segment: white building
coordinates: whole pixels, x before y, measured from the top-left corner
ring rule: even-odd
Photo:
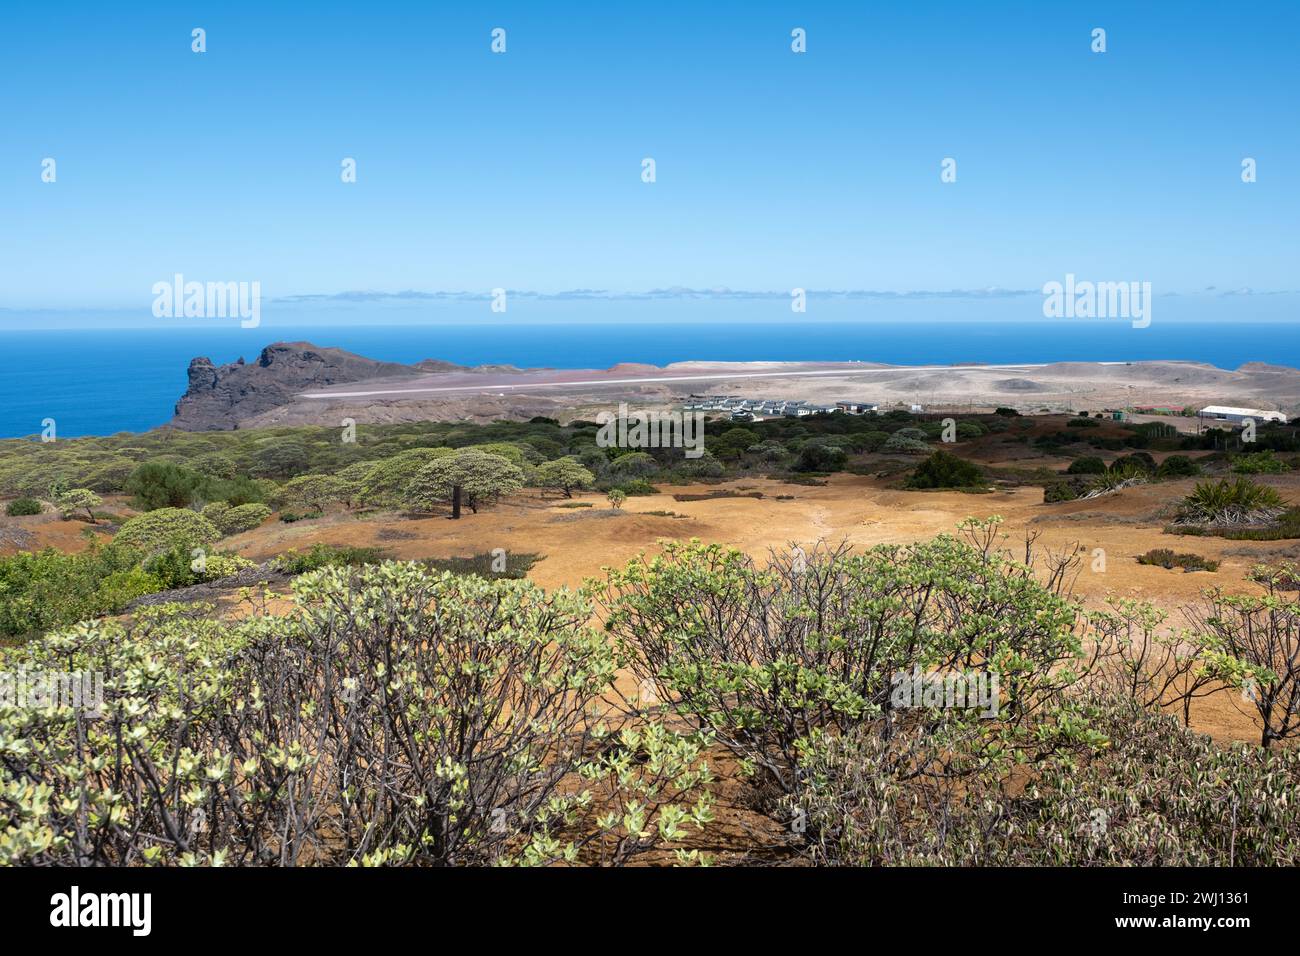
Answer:
[[[1211,405],[1203,408],[1197,413],[1199,418],[1238,424],[1250,419],[1258,423],[1273,421],[1285,423],[1288,417],[1281,412],[1237,407]]]

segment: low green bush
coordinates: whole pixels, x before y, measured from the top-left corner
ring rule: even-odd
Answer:
[[[291,550],[278,555],[272,562],[272,567],[284,573],[297,575],[327,567],[351,567],[379,563],[387,559],[388,553],[386,549],[374,547],[363,547],[317,543],[305,551]]]
[[[1159,566],[1168,569],[1180,567],[1187,571],[1203,570],[1212,572],[1218,570],[1219,562],[1211,559],[1207,559],[1193,553],[1177,553],[1169,549],[1161,548],[1147,551],[1136,559],[1139,564]]]
[[[912,489],[969,488],[982,487],[986,484],[982,471],[974,464],[942,450],[938,450],[920,464],[904,483],[905,487]]]
[[[1289,467],[1285,462],[1275,457],[1271,450],[1264,450],[1259,452],[1237,456],[1232,459],[1231,469],[1235,474],[1276,474],[1288,471]]]
[[[1105,462],[1100,457],[1090,456],[1085,456],[1073,460],[1065,473],[1071,475],[1092,475],[1103,474],[1107,470]]]
[[[24,497],[11,500],[6,507],[6,514],[12,517],[37,515],[41,513],[43,509],[40,501],[34,498]]]

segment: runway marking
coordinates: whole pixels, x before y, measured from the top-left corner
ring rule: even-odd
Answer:
[[[490,385],[428,386],[360,391],[299,393],[299,398],[316,399],[349,398],[389,395],[408,395],[467,391],[482,392],[552,388],[593,387],[675,382],[712,381],[757,378],[762,379],[791,377],[859,375],[939,371],[1021,371],[1047,367],[1048,363],[1030,364],[962,366],[920,366],[859,369],[833,369],[829,370],[719,373],[703,375],[668,376]],[[1100,362],[1091,364],[1112,366],[1131,364],[1124,362]]]

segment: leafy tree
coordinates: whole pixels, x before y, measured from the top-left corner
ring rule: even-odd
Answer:
[[[886,453],[917,454],[916,455],[928,454],[931,449],[924,441],[902,435],[902,431],[915,431],[910,429],[906,429],[892,435],[881,447],[880,451]]]
[[[795,471],[804,472],[830,472],[842,470],[847,461],[847,453],[841,448],[817,442],[809,442],[801,448],[793,466]]]
[[[358,506],[362,500],[362,487],[367,477],[374,469],[377,463],[373,461],[359,461],[347,466],[338,472],[337,477],[340,484],[339,493],[340,499],[349,510]]]
[[[608,491],[607,498],[612,509],[617,510],[622,508],[627,498],[627,494],[621,489],[615,488]]]
[[[59,509],[65,520],[71,518],[75,512],[84,510],[89,520],[94,521],[93,509],[102,505],[102,499],[91,490],[83,488],[74,488],[64,492],[56,499],[55,504]]]
[[[125,458],[113,458],[89,470],[85,477],[85,487],[97,492],[116,492],[124,489],[127,482],[138,466],[135,461]]]
[[[203,476],[189,469],[173,463],[154,461],[139,465],[125,483],[124,490],[133,496],[135,505],[143,510],[149,511],[162,508],[184,508],[192,503],[204,481]]]
[[[407,498],[407,493],[413,480],[423,467],[434,461],[454,455],[456,450],[446,447],[410,449],[384,459],[377,463],[360,483],[360,496],[367,504],[388,506],[398,504]]]
[[[565,498],[571,498],[573,490],[589,488],[595,483],[595,477],[590,470],[584,467],[573,457],[565,457],[541,464],[534,470],[534,482],[541,487],[554,489],[561,492]]]
[[[326,506],[336,501],[341,501],[347,496],[347,487],[345,481],[335,475],[319,474],[300,475],[281,486],[281,493],[286,501],[291,504],[307,506],[311,510],[324,511]]]
[[[438,505],[450,502],[452,506],[452,518],[459,518],[462,503],[477,513],[479,506],[520,490],[525,482],[522,469],[503,457],[474,449],[465,449],[449,457],[433,461],[422,468],[411,483],[407,500],[416,507],[425,510],[432,510]]]
[[[214,478],[227,480],[236,478],[239,473],[238,465],[229,456],[216,452],[209,452],[195,456],[189,460],[190,466],[199,473]]]
[[[253,456],[252,474],[256,477],[288,478],[306,471],[309,466],[310,456],[306,445],[299,439],[277,437],[265,441],[263,445],[254,451]]]
[[[942,450],[938,450],[918,466],[910,478],[905,482],[907,487],[915,489],[968,488],[984,485],[982,471],[974,464]]]
[[[704,450],[702,454],[695,458],[684,458],[681,463],[676,466],[674,470],[680,477],[713,478],[721,477],[725,472],[723,465],[709,451]]]
[[[650,477],[660,470],[658,462],[649,454],[645,452],[630,452],[619,456],[609,463],[608,470],[612,479],[619,480]]]

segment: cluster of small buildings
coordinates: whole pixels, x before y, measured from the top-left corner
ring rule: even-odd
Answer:
[[[737,420],[749,421],[764,418],[787,417],[804,417],[809,415],[842,412],[848,414],[874,414],[880,410],[876,403],[857,401],[841,401],[834,404],[815,404],[802,400],[795,400],[762,398],[750,399],[725,395],[691,395],[685,404],[685,410],[724,413]]]

